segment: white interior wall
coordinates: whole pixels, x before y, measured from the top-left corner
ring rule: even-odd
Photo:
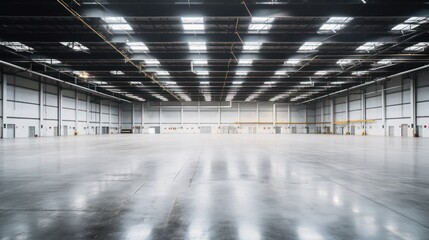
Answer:
[[[36,136],[55,136],[57,131],[61,135],[72,135],[76,133],[80,135],[89,134],[94,134],[98,132],[97,128],[104,127],[109,127],[111,133],[117,133],[119,130],[119,104],[105,99],[102,106],[103,116],[102,122],[100,125],[100,103],[101,99],[65,86],[59,86],[55,83],[48,80],[43,80],[35,78],[24,73],[16,75],[0,73],[0,91],[1,105],[0,103],[1,135],[2,138],[8,138],[7,125],[14,125],[15,138],[30,137],[30,127],[34,128]],[[3,85],[7,86],[5,89]]]

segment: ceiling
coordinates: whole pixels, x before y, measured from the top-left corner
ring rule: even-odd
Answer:
[[[97,90],[135,100],[190,101],[259,101],[300,102],[396,73],[425,65],[429,60],[428,52],[429,40],[429,1],[331,0],[274,0],[270,1],[210,0],[70,0],[46,1],[15,0],[0,2],[0,59]]]

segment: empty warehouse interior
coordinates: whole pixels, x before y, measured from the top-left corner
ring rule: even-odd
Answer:
[[[50,0],[0,1],[0,239],[211,239],[267,240],[272,239],[322,240],[338,239],[429,239],[429,2],[421,0],[328,0]]]

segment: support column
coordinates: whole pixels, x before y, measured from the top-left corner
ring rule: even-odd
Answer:
[[[144,110],[145,108],[144,107],[144,103],[143,101],[141,106],[142,106],[141,112],[142,110],[142,132],[140,133],[143,133],[144,123],[145,122],[144,119],[145,121],[144,116],[145,118]]]
[[[122,102],[119,102],[118,105],[118,126],[119,124],[118,128],[118,132],[121,133],[122,125]]]
[[[324,126],[325,128],[324,123],[325,125],[324,121],[325,123],[324,116],[324,105],[325,105],[324,101],[325,103],[324,98],[321,102],[321,122],[320,133],[325,133],[325,129]]]
[[[221,101],[218,108],[218,125],[220,128],[221,122]]]
[[[386,136],[386,128],[387,130],[386,121],[386,102],[385,89],[385,85],[383,82],[382,87],[382,94],[381,98],[382,104],[382,126],[383,136]]]
[[[109,130],[108,134],[110,134],[111,131],[110,130],[112,123],[112,119],[111,121],[112,115],[112,103],[113,102],[109,101],[109,122],[108,120],[109,124],[108,130]]]
[[[87,128],[86,134],[88,134],[89,136],[90,130],[90,96],[88,95],[86,95],[86,130]]]
[[[276,126],[276,105],[274,102],[272,110],[273,112],[272,111],[273,128],[277,127]]]
[[[162,121],[162,108],[160,103],[159,110],[159,125],[161,129]]]
[[[62,98],[63,91],[60,85],[58,87],[58,124],[57,122],[58,128],[58,136],[62,136],[63,135],[62,122],[62,108],[63,96]]]
[[[259,118],[260,120],[259,111],[259,102],[256,102],[256,114],[257,122],[256,120],[257,124],[257,130],[259,130]]]
[[[416,94],[416,80],[414,76],[411,80],[410,78],[410,103],[411,103],[410,105],[412,125],[413,136],[416,137],[418,137],[417,126],[417,118],[416,99],[417,101]]]
[[[41,81],[41,79],[38,80],[40,80],[39,91],[39,137],[41,137],[45,134],[43,134],[43,129],[45,128],[44,123],[44,85]]]
[[[78,131],[78,108],[79,110],[78,104],[79,106],[78,97],[78,93],[76,89],[75,92],[75,133],[79,132]]]
[[[99,105],[99,130],[98,135],[102,135],[102,114],[103,116],[102,111],[102,100],[100,100]]]
[[[292,114],[291,113],[291,104],[288,104],[288,126],[289,134],[293,133],[292,132],[291,125]]]
[[[309,132],[309,127],[307,123],[308,123],[307,108],[307,103],[305,106],[305,113],[304,117],[305,125],[304,124],[305,130],[306,135],[307,133],[307,129]]]
[[[134,106],[134,102],[132,102],[131,105],[131,125],[132,133],[134,133],[134,124],[135,124],[134,120],[134,116],[135,112],[134,114],[135,109]]]
[[[184,122],[183,119],[184,114],[183,103],[181,103],[181,111],[180,115],[181,113],[180,118],[181,126],[183,127]]]
[[[345,106],[346,110],[345,108],[346,112],[346,124],[347,130],[348,131],[345,131],[350,133],[350,124],[349,120],[350,122],[349,111],[349,95],[347,92],[346,99],[346,104]]]
[[[364,92],[364,90],[362,90],[361,101],[361,115],[363,123],[362,126],[363,130],[362,131],[362,135],[366,135],[366,96]]]
[[[2,127],[3,131],[2,132],[2,136],[3,138],[7,138],[7,118],[8,114],[7,109],[7,75],[3,74],[2,75]]]
[[[200,101],[198,101],[197,114],[197,124],[199,128],[200,125]]]
[[[332,98],[330,102],[330,106],[331,122],[330,127],[332,135],[333,134],[335,134],[335,110],[334,99]]]

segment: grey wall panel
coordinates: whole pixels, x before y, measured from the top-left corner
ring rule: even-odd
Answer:
[[[429,101],[429,86],[425,86],[427,87],[423,87],[417,88],[417,101]],[[429,83],[429,78],[428,81]]]
[[[188,124],[197,124],[198,120],[198,111],[196,110],[192,110],[186,109],[188,110],[184,110],[183,117],[183,123]]]
[[[161,117],[162,119],[162,123],[174,123],[178,124],[181,123],[181,110],[179,109],[162,109]]]
[[[29,104],[17,102],[12,102],[8,101],[7,104],[7,109],[8,115],[9,117],[20,118],[38,118],[39,116],[39,106],[34,104]]]
[[[148,123],[159,124],[160,120],[159,115],[159,110],[154,111],[152,110],[148,111],[145,111],[145,123]]]
[[[218,123],[218,110],[201,110],[200,113],[200,122],[203,123],[215,124]]]

